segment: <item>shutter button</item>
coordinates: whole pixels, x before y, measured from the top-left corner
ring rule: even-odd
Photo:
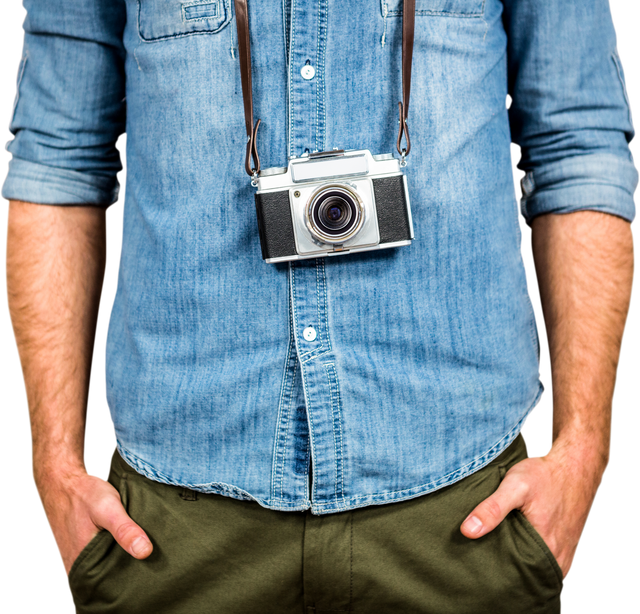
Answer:
[[[309,64],[305,64],[301,69],[301,75],[305,80],[309,80],[313,79],[315,75],[315,71],[314,67]]]
[[[303,332],[303,336],[306,341],[311,342],[315,340],[317,336],[317,332],[316,331],[313,327],[309,326],[309,327],[305,328]]]

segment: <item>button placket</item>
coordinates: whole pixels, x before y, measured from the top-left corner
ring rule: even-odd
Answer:
[[[323,509],[328,506],[344,507],[344,461],[346,457],[343,431],[342,406],[336,358],[333,351],[329,335],[327,314],[328,308],[327,288],[324,259],[291,263],[291,300],[294,334],[301,370],[307,414],[313,467],[312,509]],[[317,335],[313,341],[308,340],[311,330]]]
[[[328,327],[328,303],[324,259],[290,262],[291,304],[295,340],[303,387],[313,468],[312,497],[312,510],[319,505],[343,506],[343,439],[337,362],[333,354]],[[290,20],[288,121],[289,156],[300,156],[303,152],[324,149],[325,131],[324,66],[327,31],[327,0],[292,1]]]
[[[307,151],[317,151],[324,149],[325,129],[324,63],[326,45],[327,19],[327,0],[318,0],[314,2],[300,2],[293,0],[291,5],[289,47],[289,114],[288,136],[289,142],[289,156],[298,156]]]

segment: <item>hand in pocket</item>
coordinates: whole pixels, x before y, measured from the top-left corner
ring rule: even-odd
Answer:
[[[540,535],[557,561],[565,577],[568,572],[598,484],[587,476],[580,480],[580,473],[569,463],[550,455],[546,457],[525,459],[509,469],[497,490],[474,509],[461,526],[462,534],[471,539],[477,539],[495,529],[513,509],[519,509]]]
[[[109,531],[120,546],[132,556],[138,559],[145,559],[151,554],[153,547],[146,533],[129,517],[122,504],[119,493],[110,483],[84,473],[65,476],[61,479],[41,484],[39,489],[48,518],[64,563],[65,569],[68,574],[76,558],[101,529]]]

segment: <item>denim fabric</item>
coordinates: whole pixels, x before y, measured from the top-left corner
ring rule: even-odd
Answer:
[[[487,464],[514,439],[540,395],[537,335],[520,254],[520,237],[510,161],[510,140],[521,145],[525,177],[522,210],[528,221],[540,214],[593,208],[632,220],[637,176],[627,145],[633,133],[608,5],[605,0],[418,0],[410,117],[412,151],[407,172],[416,239],[410,247],[276,265],[262,262],[251,187],[243,169],[245,134],[234,12],[231,0],[24,0],[28,10],[24,55],[13,122],[12,165],[3,190],[4,197],[49,204],[109,205],[116,199],[119,159],[114,143],[126,124],[128,165],[121,270],[108,338],[107,393],[122,457],[140,473],[162,482],[259,502],[268,508],[323,513],[412,498],[452,483]],[[263,121],[258,142],[263,168],[285,165],[288,156],[337,147],[384,153],[394,150],[401,85],[401,0],[249,0],[255,111]],[[308,81],[299,72],[309,62],[316,74]],[[318,332],[311,342],[302,335],[307,326]]]

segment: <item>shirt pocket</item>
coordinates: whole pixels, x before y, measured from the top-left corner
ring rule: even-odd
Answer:
[[[215,34],[224,28],[232,20],[231,0],[138,0],[138,26],[140,38],[145,41],[158,41],[194,35]]]
[[[467,18],[480,17],[484,14],[486,0],[416,0],[416,16],[442,16]],[[381,0],[381,9],[383,17],[394,16],[402,16],[403,0]]]

